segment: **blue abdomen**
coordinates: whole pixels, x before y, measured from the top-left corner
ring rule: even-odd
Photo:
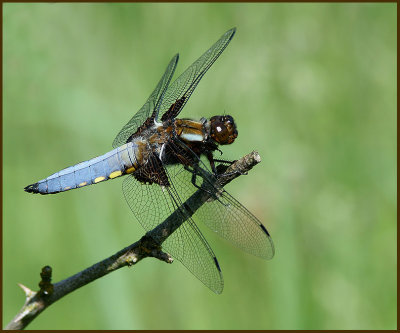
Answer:
[[[130,142],[111,151],[105,154],[84,162],[75,165],[62,170],[38,182],[25,187],[25,191],[33,193],[47,194],[56,193],[89,185],[94,184],[126,174],[134,172],[138,168],[138,163],[136,158],[136,154],[138,147],[135,143]]]

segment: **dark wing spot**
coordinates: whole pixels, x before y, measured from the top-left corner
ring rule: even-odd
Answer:
[[[213,258],[216,266],[219,272],[221,272],[221,271],[217,258],[214,256]]]
[[[260,227],[269,237],[270,235],[265,227],[261,224],[260,223]]]

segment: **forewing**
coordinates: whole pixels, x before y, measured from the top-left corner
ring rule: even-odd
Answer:
[[[155,118],[161,119],[164,113],[168,111],[173,104],[178,101],[179,105],[179,109],[174,110],[173,117],[177,116],[187,102],[200,80],[224,50],[234,36],[236,29],[234,28],[229,30],[199,58],[178,77],[168,88],[162,100],[158,116]]]
[[[146,119],[150,117],[154,111],[158,109],[161,103],[164,94],[170,82],[173,75],[179,58],[177,53],[171,60],[168,65],[165,72],[156,87],[140,110],[136,113],[120,131],[116,137],[113,142],[113,147],[115,148],[124,144],[131,135],[136,132],[137,128],[143,124],[146,120]]]
[[[147,232],[151,230],[163,221],[197,190],[190,181],[191,175],[179,164],[166,167],[168,178],[171,185],[163,189],[158,184],[146,185],[141,183],[132,176],[127,177],[123,183],[123,191],[128,204],[136,218]],[[190,218],[183,223],[174,233],[172,233],[162,245],[162,248],[178,260],[201,281],[215,293],[221,293],[223,289],[223,279],[215,255],[193,220]]]

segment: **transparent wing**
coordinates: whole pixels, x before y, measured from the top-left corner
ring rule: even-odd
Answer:
[[[168,88],[162,100],[158,115],[155,119],[161,119],[164,114],[169,110],[171,106],[178,101],[178,105],[175,109],[172,117],[176,117],[187,102],[200,80],[224,50],[234,36],[236,29],[233,28],[228,31],[198,59],[179,76]]]
[[[112,145],[115,148],[124,144],[131,135],[136,132],[137,128],[143,124],[147,118],[148,118],[152,115],[153,111],[158,109],[163,96],[170,82],[175,70],[179,57],[177,53],[171,60],[168,65],[165,72],[156,87],[140,110],[136,113],[120,131],[114,140]]]
[[[266,259],[271,259],[274,255],[274,246],[271,238],[265,226],[250,212],[239,202],[224,190],[217,199],[205,204],[197,210],[193,217],[197,221],[201,221],[205,224],[212,230],[242,250],[256,256]]]
[[[234,36],[236,29],[234,28],[226,32],[219,40],[188,68],[168,87],[176,67],[179,56],[178,54],[173,57],[160,81],[146,102],[142,107],[121,130],[113,141],[114,148],[126,143],[129,137],[151,116],[164,120],[162,117],[168,110],[172,110],[168,118],[175,118],[180,112],[190,97],[200,80],[224,50]]]
[[[197,211],[195,207],[189,207],[189,211],[195,211],[193,217],[182,224],[163,244],[163,248],[187,267],[195,276],[216,293],[222,292],[223,282],[218,263],[212,250],[196,225],[194,221],[201,221],[218,234],[246,252],[265,259],[271,259],[274,254],[274,247],[271,237],[266,229],[257,218],[227,192],[216,184],[216,179],[203,162],[181,142],[176,139],[168,144],[169,156],[179,156],[182,160],[189,161],[189,166],[184,167],[180,164],[175,164],[162,167],[162,164],[154,164],[155,168],[164,168],[160,170],[151,170],[168,178],[169,185],[163,188],[156,184],[145,185],[136,180],[131,176],[124,181],[123,190],[126,199],[133,213],[145,229],[149,231],[163,221],[205,183],[210,197]]]
[[[130,176],[123,181],[123,191],[128,204],[136,218],[147,232],[152,229],[162,222],[172,213],[197,190],[191,183],[191,174],[185,170],[180,164],[166,167],[169,182],[172,185],[163,189],[158,184],[146,185],[141,183],[132,176]],[[173,234],[172,233],[162,245],[163,249],[169,253],[183,264],[186,268],[215,293],[221,293],[223,289],[223,278],[217,261],[211,248],[192,219],[187,219]]]
[[[271,238],[265,226],[249,211],[223,188],[219,187],[216,179],[214,175],[204,163],[187,147],[184,152],[176,145],[174,149],[175,154],[189,156],[193,161],[197,161],[198,165],[197,177],[201,179],[200,184],[207,183],[207,190],[213,194],[209,200],[204,204],[194,213],[193,218],[197,222],[201,221],[216,233],[244,251],[267,260],[274,256],[274,246]],[[181,148],[185,146],[182,142],[176,140]],[[197,171],[193,167],[192,172]]]

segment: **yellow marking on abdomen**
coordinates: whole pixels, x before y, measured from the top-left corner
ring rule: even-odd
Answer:
[[[127,171],[124,171],[128,174],[133,173],[135,171],[135,167],[131,166],[133,167],[131,167],[125,170]]]
[[[109,177],[111,179],[115,178],[122,175],[122,171],[118,170],[119,171],[115,171],[110,174]]]
[[[69,186],[68,186],[64,188],[64,190],[68,190],[72,188]]]
[[[80,187],[87,185],[87,182],[83,182],[78,185]]]
[[[105,180],[105,177],[102,176],[100,177],[95,178],[94,183],[97,183],[102,181]]]

